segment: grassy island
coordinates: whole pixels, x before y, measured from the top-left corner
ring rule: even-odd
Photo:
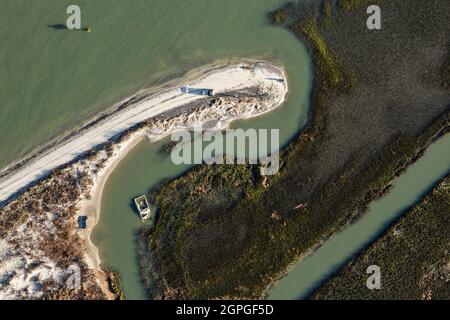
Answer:
[[[314,87],[311,100],[312,113],[306,126],[281,153],[281,169],[276,176],[265,178],[260,176],[257,166],[245,165],[231,166],[199,165],[183,176],[166,183],[149,195],[159,209],[159,218],[154,229],[142,232],[141,272],[151,297],[165,299],[260,298],[267,292],[267,288],[285,272],[289,265],[305,255],[351,220],[363,213],[367,204],[384,193],[393,179],[422,153],[431,142],[449,130],[448,85],[448,48],[449,30],[441,28],[450,20],[447,1],[370,1],[383,5],[383,29],[370,31],[366,27],[366,1],[324,1],[320,15],[295,2],[277,10],[271,15],[273,23],[289,30],[309,47],[315,63]]]

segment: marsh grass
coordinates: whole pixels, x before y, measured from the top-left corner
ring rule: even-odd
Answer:
[[[434,189],[430,192],[416,205],[395,222],[375,241],[358,256],[351,260],[328,280],[312,295],[313,299],[415,299],[449,299],[448,269],[450,237],[448,231],[450,224],[450,175],[440,181]],[[367,277],[366,269],[369,264],[377,264],[382,272],[382,290],[368,290],[365,285]]]
[[[381,131],[377,125],[377,118],[373,116],[373,111],[384,110],[385,106],[376,102],[390,93],[379,89],[381,93],[372,105],[357,103],[365,90],[361,89],[363,82],[373,81],[366,70],[370,67],[360,58],[355,65],[344,64],[343,60],[353,62],[344,54],[352,53],[347,43],[344,51],[330,44],[326,34],[334,29],[336,21],[332,10],[329,31],[324,28],[321,18],[302,19],[289,24],[290,20],[304,13],[291,12],[297,8],[291,4],[286,8],[280,8],[291,17],[283,24],[310,47],[315,65],[314,90],[312,96],[313,111],[305,128],[281,153],[281,167],[278,174],[266,179],[260,177],[256,166],[243,165],[231,166],[205,165],[197,166],[182,177],[169,181],[150,196],[161,211],[154,231],[143,234],[148,243],[149,252],[140,252],[142,259],[150,255],[159,288],[148,287],[151,296],[197,299],[212,298],[260,298],[271,284],[282,275],[291,263],[308,252],[362,212],[370,201],[382,195],[391,181],[416,159],[435,138],[449,130],[450,113],[441,109],[429,110],[431,121],[424,119],[423,106],[410,106],[407,111],[390,112]],[[358,41],[353,24],[361,21],[349,19],[342,37],[351,42],[351,50],[368,50],[368,42]],[[384,83],[392,70],[385,66],[386,73],[380,73],[375,83]],[[384,54],[380,66],[390,65],[392,57]],[[414,118],[414,130],[409,130],[411,121],[401,122],[406,116]],[[393,49],[382,42],[377,42],[375,48]],[[415,10],[419,4],[411,2],[407,10]],[[144,280],[155,277],[143,271]],[[354,102],[339,106],[340,99]],[[361,132],[368,132],[368,137],[360,140]],[[396,100],[400,105],[403,97],[399,95]],[[337,15],[350,13],[341,10]],[[372,41],[385,41],[382,37]]]

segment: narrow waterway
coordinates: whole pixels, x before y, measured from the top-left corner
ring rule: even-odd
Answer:
[[[284,144],[304,126],[309,110],[309,98],[312,80],[311,63],[307,50],[292,34],[267,24],[266,13],[284,3],[276,0],[251,0],[242,5],[233,2],[208,2],[207,9],[201,1],[190,2],[178,1],[179,6],[160,4],[163,14],[154,16],[156,23],[155,35],[161,48],[171,47],[169,57],[178,56],[184,64],[167,59],[167,50],[152,50],[150,64],[155,64],[155,69],[162,70],[165,64],[173,74],[175,66],[180,71],[227,57],[259,58],[273,61],[286,67],[290,90],[284,105],[274,111],[255,119],[235,122],[232,127],[251,128],[280,128],[280,143]],[[159,151],[168,140],[156,143],[142,142],[125,157],[108,179],[103,193],[100,220],[93,233],[92,240],[99,249],[103,267],[116,269],[120,274],[127,299],[145,299],[146,295],[139,274],[136,250],[136,235],[142,224],[131,203],[132,199],[138,195],[146,193],[165,179],[176,177],[188,170],[190,166],[175,166],[168,155]],[[395,183],[392,192],[370,206],[369,212],[358,221],[327,241],[317,252],[294,267],[290,273],[278,283],[269,294],[269,298],[277,299],[281,298],[292,299],[303,298],[325,278],[366,245],[406,208],[414,204],[449,168],[449,137],[447,136],[431,146],[423,158],[406,171]],[[160,32],[174,36],[168,38],[160,36]],[[194,24],[198,19],[201,11],[201,25]],[[176,15],[180,15],[180,19],[172,19]],[[223,12],[231,13],[224,17]]]
[[[186,66],[194,67],[200,64],[210,63],[218,59],[236,57],[262,59],[266,59],[285,66],[289,85],[289,90],[284,104],[276,110],[257,118],[233,123],[232,127],[247,128],[272,128],[280,130],[280,143],[285,144],[302,128],[307,119],[312,79],[311,60],[304,45],[284,29],[271,26],[267,23],[267,13],[283,4],[282,0],[221,1],[189,1],[179,0],[163,6],[161,16],[154,16],[155,20],[163,19],[164,23],[156,22],[160,29],[154,31],[161,48],[171,45],[171,57],[176,53],[186,64],[180,67],[180,71],[186,70]],[[106,183],[102,199],[100,219],[92,234],[92,241],[99,249],[102,267],[115,269],[120,273],[125,294],[128,299],[145,299],[146,297],[139,274],[136,251],[136,235],[142,224],[131,204],[132,199],[138,195],[144,194],[165,179],[180,175],[187,170],[189,166],[177,166],[172,163],[169,155],[159,152],[161,148],[168,140],[151,144],[145,141],[139,144],[124,158],[111,175]],[[166,60],[166,50],[159,51],[152,48],[150,63],[160,64]],[[161,37],[158,32],[168,35],[168,38]],[[201,22],[198,26],[199,18],[201,12]],[[176,44],[172,41],[178,39]]]
[[[344,230],[328,239],[321,247],[310,256],[304,259],[294,266],[287,276],[280,280],[269,293],[267,299],[299,299],[306,298],[315,288],[353,256],[359,252],[379,235],[391,223],[409,208],[415,204],[433,187],[436,182],[450,171],[450,134],[447,134],[429,147],[422,158],[409,167],[402,175],[394,180],[392,190],[386,195],[370,204],[367,212],[356,222],[348,226]]]
[[[95,227],[92,237],[93,242],[99,249],[103,268],[110,268],[119,271],[123,284],[124,291],[127,299],[145,299],[146,295],[139,273],[137,260],[136,243],[136,236],[143,224],[135,209],[132,201],[136,196],[147,193],[149,189],[164,179],[177,176],[187,170],[190,166],[184,165],[179,166],[173,164],[168,153],[160,152],[161,148],[170,140],[166,139],[157,143],[142,142],[129,152],[126,158],[120,162],[108,179],[103,192],[100,221]]]

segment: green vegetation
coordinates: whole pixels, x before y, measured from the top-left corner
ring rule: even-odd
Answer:
[[[167,284],[166,290],[176,292],[175,298],[245,297],[257,298],[272,281],[278,272],[286,268],[290,262],[336,230],[369,202],[373,198],[381,195],[386,186],[420,151],[428,142],[433,134],[448,123],[448,115],[418,139],[400,135],[387,147],[379,158],[355,181],[352,177],[352,164],[340,172],[339,176],[321,188],[312,196],[313,202],[304,203],[302,207],[294,210],[299,204],[288,193],[298,181],[292,165],[303,149],[300,143],[291,147],[286,166],[279,176],[273,179],[273,185],[266,190],[254,166],[199,166],[181,178],[171,181],[152,197],[159,208],[160,215],[156,229],[148,234],[149,248],[158,262],[158,272]],[[145,273],[147,282],[151,282],[151,274]],[[328,202],[330,198],[335,199],[338,204]]]
[[[331,4],[329,0],[325,0],[324,2],[323,0],[323,15],[325,19],[330,19],[331,17],[332,12],[331,11]]]
[[[442,67],[441,76],[442,80],[442,84],[444,88],[450,89],[450,58],[448,58]]]
[[[331,0],[323,0],[321,6],[321,16],[319,21],[320,25],[325,31],[330,29],[332,21],[333,10],[334,8],[332,7]]]
[[[281,9],[275,11],[272,16],[273,23],[277,25],[282,25],[286,23],[289,17],[285,10]]]
[[[116,296],[118,301],[119,300],[125,300],[125,296],[123,291],[122,284],[119,273],[113,270],[107,270],[106,272],[108,280],[109,287],[112,293],[113,292]]]
[[[429,28],[425,34],[411,34],[403,28],[403,16],[395,16],[389,30],[376,34],[358,31],[364,13],[341,11],[329,18],[330,28],[324,29],[322,19],[303,19],[286,26],[301,40],[306,40],[314,57],[315,71],[311,118],[299,136],[294,139],[281,154],[281,169],[275,177],[260,177],[256,166],[198,166],[182,177],[168,182],[150,196],[159,209],[159,217],[155,228],[142,235],[149,247],[140,252],[143,261],[151,261],[151,267],[142,263],[142,274],[152,296],[166,298],[260,298],[266,291],[267,287],[283,273],[289,265],[360,214],[371,200],[383,194],[394,177],[419,156],[436,137],[449,130],[448,93],[433,94],[416,74],[430,68],[430,64],[438,71],[446,57],[436,54],[434,60],[417,59],[423,52],[422,43],[429,43],[431,36],[438,45],[446,46],[447,38],[436,33],[446,18],[445,1],[434,3],[429,15],[421,15],[421,22]],[[402,10],[420,10],[429,3],[408,2]],[[295,5],[282,9],[293,19],[298,16]],[[393,9],[386,12],[396,15],[395,2],[390,2]],[[397,46],[391,46],[392,39],[399,42]],[[402,81],[392,81],[400,74]],[[408,36],[415,37],[415,41],[410,41]]]
[[[350,261],[311,296],[314,299],[450,299],[450,258],[449,254],[450,246],[450,235],[448,231],[450,227],[450,176],[447,176],[423,199],[394,224],[376,241],[364,250],[362,254]],[[382,288],[378,290],[368,290],[366,286],[367,275],[366,270],[368,266],[373,264],[378,265],[381,271]]]
[[[191,298],[193,292],[197,292],[196,296],[200,296],[204,286],[198,282],[204,275],[204,270],[217,273],[218,278],[223,270],[216,265],[222,257],[231,256],[237,253],[235,245],[222,245],[217,247],[213,254],[202,257],[204,253],[202,249],[206,250],[222,237],[229,237],[244,244],[252,235],[246,230],[245,225],[239,225],[239,222],[233,223],[226,211],[231,209],[244,199],[256,198],[261,185],[256,167],[243,165],[236,166],[226,165],[197,167],[186,175],[170,182],[158,193],[150,195],[151,200],[158,204],[160,214],[158,225],[164,224],[170,229],[158,228],[150,234],[149,252],[158,252],[158,260],[165,279],[172,288],[186,287]],[[233,260],[221,261],[229,268],[233,268]],[[186,270],[184,280],[180,279],[180,270]],[[195,231],[204,228],[200,234]],[[162,245],[165,250],[158,250]],[[171,201],[178,198],[181,201]],[[176,212],[181,214],[171,215]],[[242,245],[241,250],[246,248]]]
[[[305,21],[301,21],[294,24],[291,28],[293,32],[306,38],[313,49],[316,64],[319,71],[323,76],[325,80],[323,84],[329,89],[341,89],[344,91],[349,91],[353,85],[353,81],[350,75],[341,64],[338,58],[327,46],[322,36],[319,31],[319,28],[314,18],[310,18]],[[324,21],[329,21],[329,18]]]
[[[347,11],[358,9],[364,6],[367,6],[375,4],[380,4],[384,2],[383,0],[340,0],[339,3],[340,8]]]

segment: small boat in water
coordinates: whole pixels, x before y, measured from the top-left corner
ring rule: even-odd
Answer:
[[[151,214],[150,206],[149,205],[147,199],[145,195],[142,195],[134,199],[135,204],[138,210],[142,220],[144,222],[148,219],[150,218]]]

